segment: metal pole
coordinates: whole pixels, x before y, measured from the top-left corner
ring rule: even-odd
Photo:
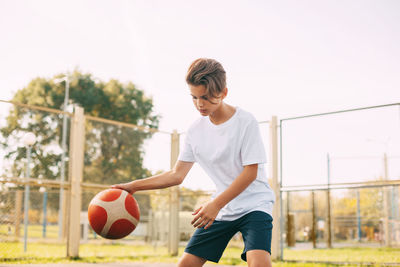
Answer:
[[[357,231],[358,235],[358,242],[361,242],[361,234],[362,236],[361,227],[361,223],[360,206],[360,193],[358,189],[356,193],[357,195],[357,221],[358,233]]]
[[[331,208],[330,189],[330,157],[328,152],[327,157],[327,200],[327,246],[328,248],[332,248],[332,234],[331,229],[332,231],[331,222]]]
[[[29,201],[30,187],[28,183],[25,186],[24,206],[24,252],[27,252],[27,240],[28,226],[29,220],[28,222],[28,217]],[[27,180],[30,176],[30,171],[31,151],[31,146],[28,145],[27,148],[27,159],[26,174],[26,178]]]
[[[67,124],[67,115],[63,113],[63,118],[62,139],[62,154],[61,161],[60,180],[62,184],[65,180],[65,156],[66,152]],[[60,189],[59,202],[59,209],[58,230],[59,230],[58,235],[59,239],[63,239],[63,215],[65,206],[64,199],[64,189],[61,185]],[[65,81],[66,85],[65,86],[65,90],[64,105],[63,109],[66,113],[69,97],[69,77],[67,74]]]
[[[395,103],[391,104],[381,105],[375,106],[371,106],[367,107],[359,108],[344,110],[336,111],[332,112],[328,112],[316,114],[301,116],[288,118],[280,119],[285,121],[288,120],[292,120],[306,118],[321,116],[328,115],[343,113],[349,112],[358,111],[376,108],[380,108],[392,106],[396,106],[396,105],[400,107],[400,103]]]
[[[390,232],[389,213],[390,209],[390,205],[388,197],[388,192],[387,188],[382,188],[383,192],[383,212],[384,218],[383,225],[384,233],[385,245],[389,247],[391,246]],[[384,171],[383,180],[388,180],[388,164],[387,157],[386,153],[384,153],[383,162],[384,166]]]
[[[399,193],[398,195],[399,187],[397,186],[393,186],[392,189],[392,198],[391,202],[392,204],[392,208],[391,215],[394,220],[398,220],[399,218],[400,209],[399,208]]]
[[[279,201],[281,204],[279,208],[280,208],[280,216],[279,220],[280,224],[280,239],[279,237],[280,243],[280,260],[284,260],[284,254],[283,250],[284,246],[283,241],[284,243],[282,236],[282,232],[284,228],[283,208],[282,202],[283,198],[282,196],[282,192],[280,192],[279,197]],[[280,154],[279,152],[280,160],[280,175],[279,186],[280,190],[281,190],[283,183],[283,155],[282,157],[283,147],[282,149],[283,143],[282,139],[283,131],[283,120],[280,120],[280,125],[279,123],[280,129],[279,135],[280,149]]]

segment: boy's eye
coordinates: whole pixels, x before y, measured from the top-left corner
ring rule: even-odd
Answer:
[[[209,100],[208,96],[202,96],[200,97],[204,100]],[[192,96],[192,99],[197,99],[197,97],[196,96]]]

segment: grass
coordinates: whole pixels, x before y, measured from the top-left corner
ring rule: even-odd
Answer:
[[[75,259],[65,258],[66,244],[57,244],[29,243],[27,253],[23,253],[23,244],[16,242],[8,242],[6,243],[0,243],[0,263],[26,264],[27,263],[79,263],[120,262],[139,262],[176,263],[180,256],[174,257],[169,256],[165,247],[160,247],[156,248],[148,245],[128,245],[116,243],[112,244],[82,244],[80,247],[80,257]],[[334,249],[297,250],[287,249],[284,252],[285,259],[289,260],[306,261],[363,262],[368,263],[372,262],[377,264],[385,262],[400,262],[400,249],[388,248],[340,248]],[[243,248],[229,246],[226,250],[219,264],[234,265],[247,265],[239,258]],[[305,263],[275,262],[274,266],[280,267],[303,266],[307,267],[340,266],[333,264],[329,265],[321,263]],[[180,248],[179,255],[183,254],[183,248]]]
[[[28,238],[42,238],[43,232],[43,226],[41,225],[29,225],[28,228]],[[14,232],[15,232],[14,226],[10,226],[10,230],[8,225],[4,224],[0,225],[0,237],[5,237],[10,236],[12,237]],[[46,228],[46,238],[50,238],[57,239],[58,237],[58,226],[56,225],[47,225]],[[20,236],[24,236],[24,225],[22,222],[20,225]],[[11,231],[11,234],[8,232]]]
[[[314,261],[318,260],[320,261],[325,260],[323,261],[339,262],[361,262],[384,263],[384,262],[391,263],[400,263],[400,248],[364,248],[339,248],[331,249],[297,250],[286,249],[285,251],[284,258],[287,260],[295,260]]]

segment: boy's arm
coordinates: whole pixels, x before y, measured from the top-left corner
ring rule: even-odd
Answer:
[[[233,199],[246,189],[256,178],[258,169],[258,164],[246,165],[243,170],[240,174],[226,190],[213,200],[204,206],[197,209],[193,215],[196,215],[192,222],[193,226],[200,228],[205,226],[205,230],[206,229],[211,226],[215,219],[220,209],[221,209]]]
[[[169,187],[181,184],[194,163],[192,162],[177,161],[173,169],[169,171],[143,179],[135,180],[131,182],[127,183],[112,185],[111,188],[116,188],[120,189],[125,190],[132,194],[137,191],[155,189],[160,189]]]

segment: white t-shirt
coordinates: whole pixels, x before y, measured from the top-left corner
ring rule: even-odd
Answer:
[[[275,199],[275,195],[268,184],[265,167],[266,157],[264,146],[262,141],[258,124],[253,115],[237,107],[234,115],[228,120],[222,124],[216,125],[211,122],[208,116],[201,117],[192,124],[187,132],[184,146],[179,156],[178,160],[188,162],[197,162],[214,182],[217,190],[213,197],[214,198],[224,191],[237,177],[243,170],[245,165],[258,164],[258,168],[257,177],[244,191],[222,208],[216,218],[216,220],[230,221],[239,218],[252,211],[264,211],[272,216],[272,209]]]

